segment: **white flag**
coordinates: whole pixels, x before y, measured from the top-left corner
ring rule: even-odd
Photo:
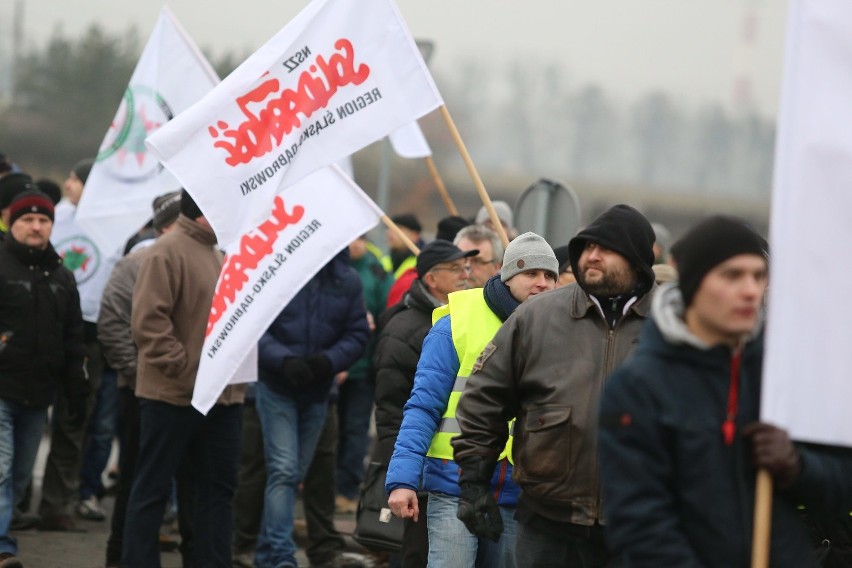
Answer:
[[[852,279],[852,224],[849,220],[852,209],[852,60],[852,3],[847,0],[792,1],[790,5],[782,96],[776,153],[770,241],[771,267],[766,357],[762,395],[761,419],[785,427],[796,440],[852,446],[852,431],[849,427],[849,402],[852,398],[852,351],[849,347],[849,323],[852,319],[852,305],[844,291]]]
[[[400,128],[389,134],[389,139],[396,154],[403,158],[411,159],[416,158],[425,158],[431,156],[431,150],[420,128],[418,123],[414,121]]]
[[[96,162],[88,177],[83,195],[77,209],[75,221],[104,251],[118,248],[151,218],[153,198],[179,188],[180,184],[145,147],[144,139],[196,102],[218,83],[218,78],[204,57],[168,9],[164,8],[136,66],[117,112],[100,148]]]
[[[107,248],[99,247],[76,222],[75,217],[77,210],[68,199],[64,199],[55,207],[55,218],[51,235],[51,241],[56,251],[63,260],[64,266],[73,272],[80,298],[81,309],[84,321],[94,323],[98,320],[102,294],[115,263],[121,258],[122,248],[114,242]]]
[[[383,137],[442,105],[442,100],[415,43],[392,0],[315,0],[201,101],[147,139],[150,148],[191,193],[221,242],[227,245],[266,218],[276,195],[285,187]]]
[[[376,226],[382,213],[364,192],[335,165],[317,171],[286,189],[274,199],[274,208],[269,218],[230,246],[214,295],[192,401],[194,407],[206,414],[213,405],[237,369],[278,314],[305,284],[331,259],[352,241]]]

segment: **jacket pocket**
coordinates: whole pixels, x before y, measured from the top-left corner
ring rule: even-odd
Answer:
[[[523,424],[522,443],[518,457],[520,478],[546,480],[562,478],[567,475],[571,464],[570,450],[571,406],[544,406],[529,410],[524,418]]]

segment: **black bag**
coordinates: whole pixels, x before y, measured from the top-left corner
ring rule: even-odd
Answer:
[[[372,460],[369,465],[361,492],[356,517],[356,525],[353,538],[357,543],[371,550],[393,552],[400,552],[404,527],[402,519],[394,516],[389,508],[385,491],[386,465]]]

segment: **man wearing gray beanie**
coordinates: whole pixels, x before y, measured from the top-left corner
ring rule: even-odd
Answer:
[[[434,325],[425,338],[410,397],[407,404],[386,478],[389,508],[399,517],[417,519],[420,514],[417,492],[421,488],[428,492],[427,523],[429,542],[428,565],[447,565],[457,558],[475,559],[475,565],[511,568],[515,544],[514,515],[519,490],[512,480],[512,466],[508,457],[510,444],[497,463],[485,464],[490,469],[476,472],[479,477],[473,482],[461,482],[450,442],[459,433],[455,411],[477,357],[502,324],[522,302],[555,288],[558,264],[552,249],[542,237],[529,231],[512,241],[504,253],[501,273],[489,278],[484,287],[449,293],[448,304],[433,311]]]
[[[604,540],[596,446],[598,398],[606,376],[631,353],[650,308],[654,279],[652,270],[654,233],[646,217],[628,205],[616,205],[601,215],[569,242],[569,256],[577,282],[532,299],[514,311],[486,347],[472,370],[468,385],[455,413],[461,434],[452,441],[462,488],[486,483],[508,440],[513,434],[514,480],[522,490],[516,511],[517,531],[515,557],[530,566],[579,565],[602,568],[609,560]],[[476,535],[491,536],[500,529],[489,509],[489,495],[481,495],[471,511],[461,502],[458,515],[473,519],[466,524]],[[521,260],[506,259],[504,269],[508,275],[520,266]],[[524,239],[519,245],[537,251],[536,241]],[[516,418],[513,430],[506,427],[510,419]]]

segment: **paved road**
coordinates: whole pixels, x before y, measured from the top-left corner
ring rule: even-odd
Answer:
[[[99,522],[80,520],[77,525],[86,532],[67,533],[41,532],[36,530],[13,533],[19,543],[19,557],[26,568],[103,568],[105,564],[105,548],[109,530],[109,521]],[[46,437],[42,442],[36,465],[34,479],[34,496],[32,502],[37,504],[40,497],[42,474],[47,452],[49,448]],[[340,515],[335,520],[338,530],[345,535],[350,535],[354,529],[354,515]],[[162,568],[181,568],[180,554],[176,552],[163,552],[161,556]],[[309,565],[303,550],[300,549],[297,558],[300,567]],[[101,504],[111,513],[113,502],[112,497],[106,497]]]

